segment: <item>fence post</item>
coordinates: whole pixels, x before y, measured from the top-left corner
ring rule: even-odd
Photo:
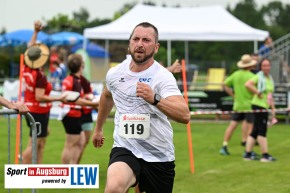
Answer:
[[[34,119],[30,113],[26,113],[22,115],[25,116],[29,122],[30,125],[32,129],[32,164],[37,164],[37,130],[36,123]],[[11,133],[10,128],[10,115],[14,114],[18,114],[20,113],[16,110],[7,109],[4,109],[0,110],[0,115],[8,115],[8,136],[9,137],[8,142],[8,162],[10,165],[10,153],[11,149],[10,147],[11,143],[10,136]],[[36,193],[36,190],[34,189],[32,189],[32,193]],[[22,133],[22,127],[21,125],[20,130]],[[8,192],[10,192],[9,189]]]

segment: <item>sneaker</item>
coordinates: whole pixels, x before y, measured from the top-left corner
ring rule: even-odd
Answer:
[[[246,146],[246,141],[241,141],[241,146]]]
[[[261,156],[253,151],[251,152],[251,156],[255,157],[259,157]],[[246,150],[245,152],[244,150],[243,157],[245,157],[247,153],[246,154]]]
[[[227,146],[223,146],[220,150],[221,151],[219,151],[221,155],[226,155],[226,156],[231,154],[228,152]]]
[[[259,159],[255,153],[253,152],[252,151],[250,155],[249,155],[246,153],[244,153],[243,159],[246,161],[259,160]]]
[[[265,163],[268,162],[273,162],[277,160],[277,159],[273,157],[270,155],[266,156],[268,157],[262,157],[260,160],[260,161]]]

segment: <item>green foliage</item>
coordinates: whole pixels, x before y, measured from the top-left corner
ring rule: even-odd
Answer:
[[[269,31],[274,41],[275,40],[290,32],[290,27],[289,23],[290,17],[290,5],[279,1],[273,1],[263,5],[261,8],[258,7],[255,0],[240,0],[234,8],[227,7],[228,11],[236,17],[247,24],[255,28]],[[200,69],[205,71],[210,67],[215,66],[215,63],[225,63],[228,72],[232,71],[231,69],[235,67],[235,63],[240,57],[242,55],[246,53],[253,54],[253,42],[189,42],[189,59],[188,63],[191,63],[200,65]],[[82,7],[77,11],[73,11],[71,19],[68,15],[63,14],[59,14],[51,18],[44,18],[47,24],[44,31],[48,33],[52,33],[62,31],[74,31],[82,34],[85,28],[94,27],[106,24],[117,19],[126,13],[138,3],[137,2],[127,3],[118,11],[114,15],[113,19],[102,19],[94,18],[89,21],[90,16],[88,11]],[[113,61],[118,61],[125,56],[127,44],[121,41],[112,46],[111,41],[110,42],[110,51],[113,51],[112,57]],[[171,60],[173,61],[177,58],[182,59],[185,55],[184,42],[176,41],[178,42],[171,42],[172,47]],[[161,46],[159,52],[156,56],[156,60],[167,64],[167,47],[166,42],[160,42]],[[12,54],[3,56],[2,48],[0,48],[0,70],[8,67],[9,65],[8,61],[13,61]],[[154,6],[156,4],[152,1],[146,1],[145,4]],[[1,33],[5,33],[5,29],[1,29]],[[166,2],[161,5],[167,7]],[[181,7],[178,4],[172,7]],[[121,44],[120,46],[114,46],[117,44]],[[9,74],[5,74],[5,76],[9,76]],[[104,43],[100,44],[104,46]],[[120,56],[116,54],[122,54]],[[234,65],[232,68],[231,64]],[[98,40],[93,41],[98,42]]]
[[[114,14],[114,16],[113,20],[116,20],[117,19],[126,13],[131,9],[138,3],[136,2],[132,2],[134,3],[128,3],[124,4],[124,6],[118,11]]]
[[[262,14],[257,8],[256,4],[254,0],[242,0],[244,1],[240,1],[233,10],[230,10],[231,13],[236,17],[242,21],[253,27],[258,28],[264,28],[265,26],[265,21],[263,20],[263,16]]]

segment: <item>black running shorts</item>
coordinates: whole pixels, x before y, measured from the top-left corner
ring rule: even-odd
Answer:
[[[40,114],[38,113],[34,113],[30,112],[30,113],[34,119],[36,123],[37,133],[37,138],[47,137],[48,133],[48,127],[49,117],[49,113],[44,113]],[[30,133],[29,136],[32,137],[32,129],[29,121],[26,117],[26,120],[27,124],[30,129]]]
[[[67,135],[68,134],[77,135],[81,133],[82,129],[81,125],[82,121],[81,123],[81,117],[77,118],[79,117],[73,117],[65,116],[62,120],[63,125],[65,129]]]
[[[236,121],[240,121],[245,120],[249,123],[253,123],[254,121],[254,114],[252,113],[235,113],[233,114],[232,115],[232,120]]]
[[[141,192],[152,193],[172,193],[175,174],[175,165],[174,161],[168,162],[148,162],[142,159],[138,158],[130,151],[125,148],[118,147],[114,147],[111,152],[110,157],[109,165],[115,162],[121,161],[127,163],[133,171],[136,176],[136,182],[133,186],[139,184],[139,188]]]

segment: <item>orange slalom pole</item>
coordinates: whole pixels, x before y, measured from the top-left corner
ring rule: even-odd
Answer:
[[[21,116],[19,113],[17,116],[17,121],[16,134],[15,151],[15,164],[18,164],[19,162],[18,156],[19,152],[20,144],[20,128]],[[18,101],[21,101],[22,99],[22,80],[23,76],[24,60],[24,56],[22,53],[20,56],[20,63],[19,80],[19,86]]]
[[[191,129],[190,123],[188,123],[187,126],[188,143],[189,155],[190,160],[190,164],[191,172],[194,173],[194,160],[192,144]],[[183,58],[181,62],[182,66],[182,80],[183,84],[184,96],[186,102],[188,105],[188,100],[187,87],[186,70],[185,60]]]

